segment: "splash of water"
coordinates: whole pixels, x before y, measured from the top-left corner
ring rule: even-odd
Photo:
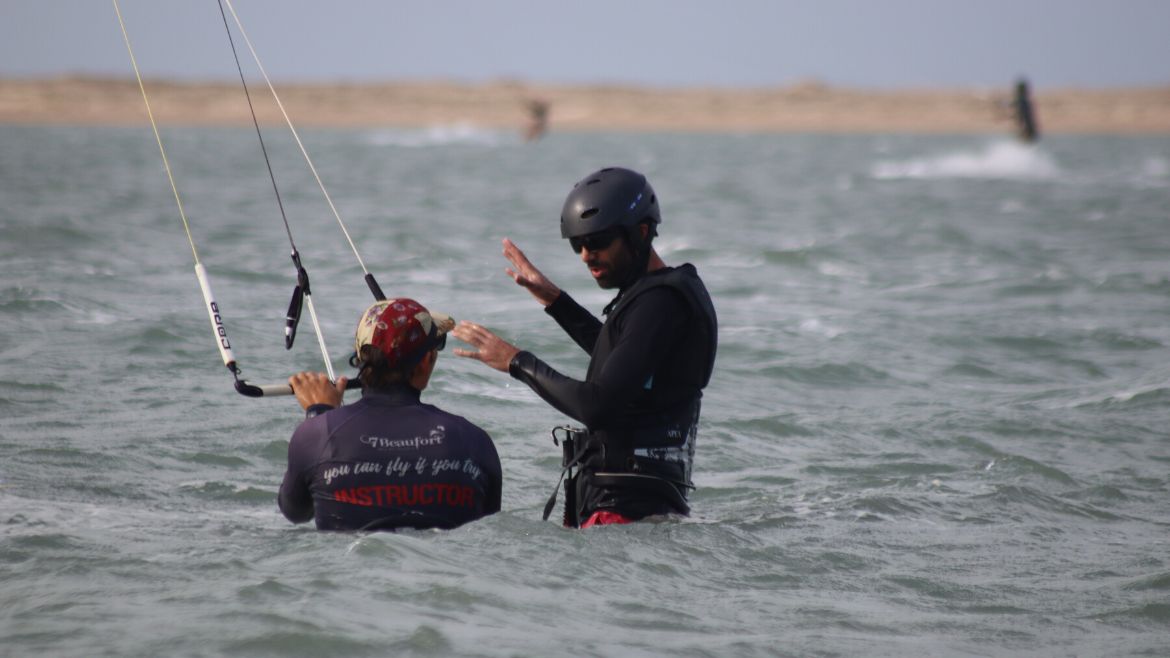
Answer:
[[[1054,179],[1060,174],[1060,169],[1051,155],[1034,146],[1015,142],[1001,141],[989,144],[978,150],[967,150],[899,161],[884,161],[876,163],[871,170],[871,175],[878,179],[935,179],[958,178],[1007,179]]]
[[[384,130],[371,133],[368,141],[375,146],[394,146],[412,148],[419,148],[450,145],[476,145],[494,147],[508,142],[507,135],[498,131],[486,130],[467,123],[458,123],[430,126],[422,129],[412,130]]]

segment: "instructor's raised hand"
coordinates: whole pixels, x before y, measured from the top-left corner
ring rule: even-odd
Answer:
[[[503,238],[503,254],[512,264],[512,268],[506,268],[505,272],[519,285],[527,289],[544,307],[552,304],[560,294],[561,290],[542,274],[527,258],[521,249],[514,244],[509,238]]]
[[[461,321],[451,333],[456,338],[476,348],[477,351],[455,348],[453,353],[457,356],[476,359],[499,371],[508,372],[510,362],[520,350],[502,339],[481,325],[465,321]]]

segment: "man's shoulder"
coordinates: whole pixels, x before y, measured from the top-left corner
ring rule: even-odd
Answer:
[[[442,426],[442,435],[451,441],[446,448],[465,452],[487,465],[497,464],[491,467],[498,471],[499,460],[496,445],[487,431],[462,416],[443,410],[428,404],[422,404],[429,411],[433,424]]]
[[[693,277],[699,286],[703,285],[694,272],[694,267],[687,264],[682,266],[661,269],[643,278],[636,287],[627,292],[627,299],[623,305],[631,312],[636,308],[652,308],[655,313],[662,312],[673,307],[684,307],[689,305],[687,300],[689,282],[685,280]]]
[[[705,287],[696,267],[690,263],[684,263],[677,266],[667,266],[649,273],[639,281],[639,287],[646,292],[662,288],[684,288],[694,286]]]
[[[337,411],[337,408],[323,410],[317,410],[317,412],[304,418],[294,431],[293,435],[293,439],[300,440],[306,440],[311,436],[321,436],[328,432],[328,415]]]
[[[695,286],[705,290],[705,285],[696,268],[692,263],[684,263],[681,265],[669,268],[672,282],[688,286]]]
[[[487,436],[487,432],[477,425],[466,418],[457,414],[442,409],[432,404],[423,403],[419,406],[427,411],[428,415],[441,420],[453,427],[457,427],[467,432],[478,433]]]
[[[645,319],[647,315],[664,316],[677,322],[684,322],[684,316],[704,316],[715,322],[715,310],[709,293],[705,285],[698,275],[696,268],[688,262],[680,266],[663,268],[646,277],[640,282],[641,286],[625,303],[624,314],[632,318]]]
[[[429,403],[421,402],[407,406],[414,411],[408,414],[400,413],[405,407],[389,407],[365,404],[365,398],[351,404],[336,408],[304,421],[298,430],[302,428],[308,433],[323,433],[338,432],[347,433],[364,431],[371,427],[396,427],[401,430],[409,430],[408,425],[420,429],[441,425],[449,432],[456,431],[469,434],[478,433],[488,436],[484,430],[464,417],[447,411]]]

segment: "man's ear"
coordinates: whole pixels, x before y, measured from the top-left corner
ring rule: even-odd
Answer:
[[[438,350],[429,350],[414,367],[411,372],[411,377],[425,370],[433,369],[438,357]]]

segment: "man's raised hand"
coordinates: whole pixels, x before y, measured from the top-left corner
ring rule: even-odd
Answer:
[[[512,268],[506,268],[505,272],[519,285],[525,288],[544,306],[552,304],[560,294],[561,290],[542,274],[527,258],[521,249],[514,244],[509,238],[503,238],[503,254],[512,264]]]

